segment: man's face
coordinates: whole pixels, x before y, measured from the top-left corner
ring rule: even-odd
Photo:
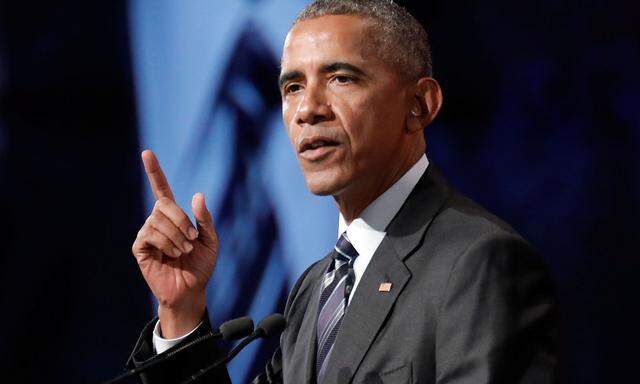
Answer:
[[[304,21],[295,25],[286,38],[282,59],[281,86],[283,118],[310,191],[315,194],[337,196],[349,188],[360,185],[365,180],[380,179],[380,175],[388,171],[395,159],[402,158],[410,148],[405,130],[408,107],[408,84],[383,61],[371,42],[369,22],[359,17],[343,15],[332,15]]]

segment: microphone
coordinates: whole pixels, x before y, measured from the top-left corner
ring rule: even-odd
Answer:
[[[181,384],[188,384],[193,382],[212,369],[222,364],[226,364],[231,360],[246,346],[253,341],[259,338],[266,338],[280,334],[286,328],[286,320],[282,314],[274,313],[264,318],[258,325],[253,333],[244,339],[223,358],[218,360],[206,367],[201,369],[182,382]]]
[[[219,332],[224,340],[227,341],[236,340],[245,337],[249,335],[253,332],[254,328],[253,320],[249,317],[244,317],[238,318],[227,321],[221,324],[219,328]]]
[[[222,338],[227,341],[236,340],[255,333],[253,321],[250,317],[242,317],[227,321],[220,325],[218,331],[210,332],[195,339],[173,350],[161,355],[154,359],[133,369],[127,371],[113,379],[103,382],[103,384],[114,384],[134,375],[141,373],[177,355],[194,346],[212,338]]]

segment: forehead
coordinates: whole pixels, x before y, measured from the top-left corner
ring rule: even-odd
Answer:
[[[300,22],[295,25],[289,32],[285,41],[281,63],[283,71],[307,65],[320,64],[332,61],[369,62],[375,57],[372,51],[372,44],[370,36],[370,22],[358,16],[344,15],[328,15]]]

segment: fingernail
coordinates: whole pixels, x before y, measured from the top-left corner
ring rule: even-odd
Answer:
[[[198,234],[197,230],[195,228],[191,227],[188,230],[188,234],[190,239],[193,240],[197,238]]]
[[[177,257],[181,256],[181,253],[179,249],[178,248],[174,248],[173,251],[174,256]]]
[[[187,253],[192,251],[193,250],[193,246],[188,242],[184,242],[183,244],[183,248],[185,249]]]

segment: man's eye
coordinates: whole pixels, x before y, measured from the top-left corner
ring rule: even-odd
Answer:
[[[334,79],[335,81],[340,84],[345,84],[350,83],[354,81],[354,79],[348,76],[342,75],[338,75],[334,77]]]
[[[296,92],[301,89],[301,86],[298,84],[294,83],[286,86],[284,90],[285,94],[295,93]]]

